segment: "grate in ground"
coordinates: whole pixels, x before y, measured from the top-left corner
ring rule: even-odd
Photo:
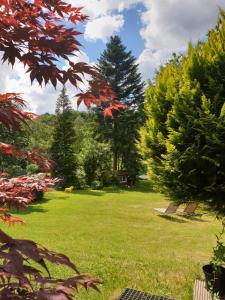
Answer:
[[[117,299],[120,300],[173,300],[165,297],[150,295],[146,293],[135,290],[128,288],[121,294],[121,296]]]

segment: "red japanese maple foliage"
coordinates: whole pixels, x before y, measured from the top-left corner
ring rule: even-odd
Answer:
[[[81,33],[76,30],[76,23],[86,21],[88,17],[83,14],[81,8],[76,8],[62,0],[0,0],[0,49],[3,61],[13,66],[16,61],[21,62],[30,76],[31,82],[37,80],[40,85],[50,83],[56,87],[57,83],[63,83],[70,82],[75,88],[79,88],[79,83],[83,82],[85,75],[91,76],[90,85],[85,92],[78,93],[78,106],[83,100],[88,108],[93,104],[106,106],[105,115],[112,116],[112,111],[125,107],[118,100],[110,87],[101,81],[95,68],[83,62],[73,63],[72,57],[79,54],[80,44],[76,37]],[[97,289],[98,280],[85,275],[81,275],[74,265],[65,255],[56,253],[39,246],[33,241],[14,239],[0,230],[0,299],[43,299],[58,299],[65,300],[72,299],[79,286]],[[57,180],[46,178],[32,178],[28,177],[12,178],[3,177],[0,181],[0,204],[2,205],[0,219],[10,224],[15,223],[24,223],[21,219],[11,216],[8,211],[8,207],[15,206],[21,208],[27,205],[34,200],[36,191],[45,191],[56,184]],[[21,125],[34,118],[33,114],[24,112],[25,102],[18,93],[0,94],[0,122],[4,124],[8,130],[21,130]],[[38,164],[45,169],[51,167],[52,162],[47,161],[36,151],[25,152],[10,145],[0,143],[0,151],[6,154],[14,156],[21,156]],[[61,279],[51,278],[46,265],[45,260],[69,267],[75,272],[75,276],[68,279]],[[37,268],[29,264],[30,260],[38,264],[45,270],[45,275]],[[67,61],[68,68],[66,70],[59,67],[62,60]]]
[[[78,291],[79,286],[97,289],[96,285],[101,282],[87,275],[81,275],[75,266],[65,255],[50,251],[43,247],[38,246],[35,242],[27,240],[20,240],[11,238],[0,229],[0,257],[1,261],[0,270],[0,299],[66,299],[72,299],[74,292]],[[37,196],[37,192],[44,192],[57,185],[58,179],[53,179],[45,176],[39,177],[31,177],[24,176],[15,178],[0,178],[0,204],[5,207],[0,208],[0,219],[10,225],[16,223],[25,223],[21,218],[11,216],[8,212],[8,207],[24,208],[30,203],[35,200]],[[53,263],[67,266],[75,272],[75,276],[67,279],[61,279],[51,278],[45,262],[47,260]],[[37,263],[45,270],[46,276],[37,268],[30,266],[30,261]],[[9,174],[0,174],[4,176]]]
[[[79,48],[81,45],[76,37],[81,33],[75,29],[75,25],[79,22],[87,21],[87,16],[83,14],[81,8],[77,8],[61,0],[36,0],[32,1],[26,0],[0,0],[0,49],[3,53],[3,61],[7,62],[13,66],[17,60],[24,64],[30,74],[31,82],[35,79],[41,84],[51,82],[56,88],[57,82],[64,84],[69,81],[74,87],[79,88],[79,83],[83,82],[84,76],[89,75],[93,77],[92,83],[85,93],[79,93],[78,105],[83,101],[89,107],[91,103],[99,106],[103,102],[107,102],[109,108],[104,115],[111,115],[110,111],[114,109],[118,109],[116,97],[111,88],[98,80],[97,70],[93,67],[83,62],[74,63],[71,58],[79,54]],[[57,63],[61,62],[61,59],[66,60],[69,66],[66,70],[58,67]],[[93,88],[98,90],[97,96],[93,92]]]
[[[26,121],[34,119],[36,114],[24,112],[22,109],[25,107],[26,103],[21,97],[21,95],[14,93],[7,93],[5,94],[0,94],[0,119],[1,121],[6,127],[9,131],[15,128],[19,131],[21,131],[21,127],[22,123],[26,123]]]
[[[55,179],[44,176],[45,177],[34,177],[22,176],[15,178],[0,178],[0,205],[3,205],[9,207],[25,208],[29,204],[37,199],[38,192],[45,192],[49,190],[49,188],[55,187],[59,181],[58,179]],[[4,207],[3,212],[7,211]]]

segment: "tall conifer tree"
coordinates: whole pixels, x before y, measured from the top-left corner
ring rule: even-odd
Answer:
[[[56,163],[55,171],[55,175],[60,177],[63,179],[62,183],[62,187],[66,187],[77,184],[76,171],[77,164],[76,162],[76,158],[74,153],[73,146],[75,135],[73,121],[72,117],[73,117],[71,105],[70,101],[66,93],[66,89],[64,86],[56,103],[56,118],[52,145],[50,151],[52,160]]]
[[[100,113],[99,116],[100,131],[103,140],[111,143],[113,154],[113,167],[114,171],[123,168],[127,170],[130,176],[135,176],[138,172],[140,165],[140,158],[136,148],[136,141],[138,137],[138,130],[143,121],[144,84],[142,81],[141,75],[138,71],[138,66],[135,59],[122,43],[120,38],[117,36],[113,36],[107,44],[106,48],[100,57],[98,64],[100,74],[103,79],[110,84],[113,90],[123,104],[125,104],[129,107],[122,112],[114,113],[114,118],[110,119],[104,119]]]
[[[217,212],[225,214],[225,93],[225,14],[221,10],[217,25],[208,34],[208,39],[193,46],[189,45],[188,54],[170,62],[158,72],[155,81],[149,84],[145,105],[146,109],[147,119],[145,126],[141,131],[142,142],[140,147],[148,165],[149,175],[157,190],[166,194],[179,203],[186,202],[192,200],[206,203]]]

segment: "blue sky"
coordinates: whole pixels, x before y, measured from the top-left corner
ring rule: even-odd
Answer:
[[[84,47],[83,47],[79,57],[74,58],[75,62],[81,60],[90,63],[96,63],[99,56],[105,48],[107,42],[111,35],[118,34],[127,48],[136,57],[143,80],[153,79],[157,69],[171,57],[171,53],[176,52],[185,51],[189,41],[195,42],[199,39],[205,37],[207,31],[215,25],[217,17],[219,11],[219,7],[225,9],[225,0],[64,0],[77,7],[82,6],[84,11],[90,18],[85,24],[79,27],[84,33],[80,40]],[[60,85],[56,90],[50,85],[41,88],[37,83],[31,85],[28,75],[24,75],[24,70],[22,64],[15,64],[13,71],[5,63],[1,67],[1,74],[5,75],[1,77],[0,86],[0,92],[16,92],[23,93],[24,98],[28,101],[30,110],[39,114],[47,112],[54,112],[55,108],[55,103],[61,89]],[[71,98],[76,94],[75,88],[69,85],[67,87],[68,93]]]
[[[120,36],[123,43],[127,48],[129,50],[131,50],[133,55],[138,58],[144,49],[145,45],[144,41],[141,37],[140,32],[142,25],[140,19],[140,12],[146,10],[142,4],[138,4],[135,6],[125,10],[123,14],[124,18],[124,24],[122,28],[119,32],[114,33]],[[91,42],[86,40],[83,35],[80,39],[81,42],[84,47],[84,51],[86,52],[91,61],[96,62],[101,54],[104,50],[106,45],[104,40],[99,40]],[[85,26],[81,26],[81,31],[84,32],[85,30]],[[113,13],[115,14],[116,12],[114,9]]]

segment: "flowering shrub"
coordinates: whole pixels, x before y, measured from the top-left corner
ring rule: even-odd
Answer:
[[[24,208],[30,203],[36,200],[37,194],[39,192],[46,192],[51,188],[55,187],[60,180],[47,177],[42,178],[36,177],[20,176],[22,177],[13,178],[7,179],[9,178],[0,178],[0,204],[10,207]]]

